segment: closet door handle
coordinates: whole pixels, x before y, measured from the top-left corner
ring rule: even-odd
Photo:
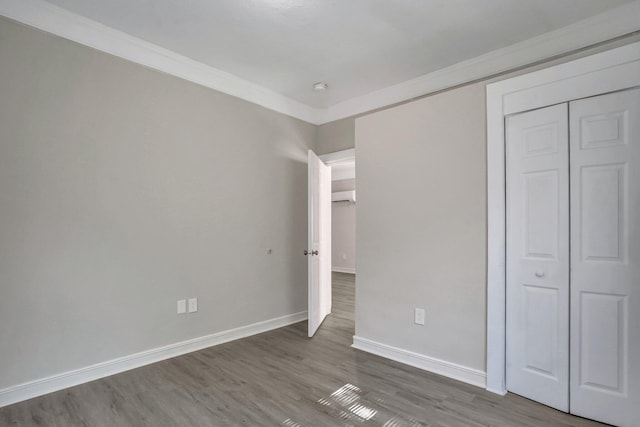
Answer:
[[[545,273],[542,271],[536,271],[535,274],[536,277],[540,278],[544,277]]]

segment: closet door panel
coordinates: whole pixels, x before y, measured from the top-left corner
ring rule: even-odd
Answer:
[[[568,105],[563,104],[508,117],[506,130],[507,176],[507,387],[510,391],[564,411],[568,411],[568,356],[569,277],[568,170]]]
[[[570,102],[571,282],[571,318],[570,409],[574,414],[621,426],[637,425],[640,405],[640,89],[636,89]]]

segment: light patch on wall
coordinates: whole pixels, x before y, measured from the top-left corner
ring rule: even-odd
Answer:
[[[279,144],[277,150],[278,153],[281,157],[293,160],[297,162],[307,164],[307,149],[302,146],[295,146],[287,143],[283,141],[283,143]]]

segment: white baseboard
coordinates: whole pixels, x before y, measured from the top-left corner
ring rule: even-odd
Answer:
[[[489,386],[485,389],[490,392],[501,396],[504,396],[508,393],[507,392],[506,388],[502,389],[495,389]]]
[[[482,371],[460,365],[391,346],[373,341],[365,338],[353,336],[353,348],[367,352],[418,368],[447,377],[483,388],[486,388],[486,373]]]
[[[307,319],[307,312],[305,311],[276,318],[196,338],[137,353],[48,377],[13,386],[0,390],[0,407],[5,406],[35,397],[105,377],[153,363],[209,347],[290,325]]]
[[[356,274],[356,270],[355,268],[343,267],[332,267],[332,271],[335,272],[343,273]]]

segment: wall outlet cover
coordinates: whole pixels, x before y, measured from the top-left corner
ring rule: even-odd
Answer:
[[[414,319],[415,324],[422,325],[426,324],[425,323],[425,310],[420,308],[415,308]]]
[[[188,309],[189,313],[197,312],[198,308],[197,302],[197,298],[190,298],[188,301]]]
[[[186,313],[186,300],[184,299],[180,300],[177,300],[177,314],[182,314]]]

